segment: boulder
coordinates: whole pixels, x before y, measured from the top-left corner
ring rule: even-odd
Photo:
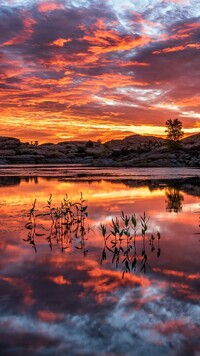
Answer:
[[[7,149],[7,148],[9,149],[15,147],[19,147],[21,144],[20,140],[15,138],[9,137],[4,137],[0,136],[0,148],[3,149]]]

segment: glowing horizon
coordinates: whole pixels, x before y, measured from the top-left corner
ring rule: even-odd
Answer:
[[[141,3],[135,4],[130,0],[125,0],[122,5],[121,0],[54,0],[50,1],[40,0],[2,0],[0,11],[0,87],[1,112],[0,119],[1,127],[0,136],[18,137],[21,141],[58,142],[64,140],[96,140],[100,139],[104,142],[113,139],[117,139],[134,134],[165,136],[165,123],[167,119],[177,117],[182,121],[185,134],[194,134],[200,132],[199,62],[200,58],[200,15],[199,0],[145,0]]]

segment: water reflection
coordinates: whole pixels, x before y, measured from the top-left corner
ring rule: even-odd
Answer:
[[[139,270],[146,273],[147,267],[151,268],[150,267],[148,261],[148,254],[146,246],[147,240],[147,226],[149,219],[145,214],[140,217],[141,233],[139,236],[137,235],[138,225],[139,225],[135,214],[130,216],[126,215],[122,212],[120,219],[116,218],[112,220],[110,227],[111,229],[107,232],[106,225],[101,224],[101,230],[104,241],[104,245],[102,253],[100,260],[101,264],[107,259],[107,252],[110,252],[112,263],[118,268],[121,264],[122,272],[122,279],[126,273],[130,273],[132,271],[136,271],[138,259],[140,261],[140,265]],[[155,241],[156,237],[152,234],[150,236],[149,243],[151,252],[155,252]],[[160,232],[157,232],[157,257],[159,257],[161,252],[160,247]],[[137,248],[138,240],[142,242],[141,251],[141,255],[137,253]]]
[[[72,178],[59,178],[44,176],[46,177],[41,178],[37,176],[21,176],[17,177],[11,176],[0,176],[0,186],[13,186],[22,184],[26,183],[30,185],[35,184],[41,184],[42,181],[51,182],[50,187],[58,181],[62,184],[69,182],[75,183],[74,185],[87,182],[90,184],[95,183],[100,184],[105,181],[117,186],[120,183],[132,188],[141,188],[140,194],[142,194],[142,188],[144,191],[144,195],[147,196],[147,188],[151,192],[165,191],[166,197],[166,210],[170,212],[175,212],[177,213],[181,211],[183,204],[184,196],[183,194],[185,193],[196,196],[200,196],[200,177],[196,176],[195,177],[191,177],[172,179],[131,179],[110,180],[110,175],[106,176],[103,176],[98,180],[94,177],[89,176],[84,180]],[[113,194],[111,189],[107,194],[107,196]],[[102,177],[104,180],[103,182]]]
[[[19,185],[21,181],[21,177],[12,177],[0,176],[0,187],[10,186],[14,186]]]
[[[166,199],[167,197],[166,204],[166,210],[170,212],[174,212],[179,213],[177,212],[181,211],[183,202],[184,201],[184,197],[178,189],[169,187],[166,191]]]
[[[82,193],[78,202],[72,202],[66,195],[59,206],[53,207],[52,204],[52,194],[49,198],[45,207],[48,211],[37,213],[36,207],[36,198],[33,204],[27,215],[29,219],[25,226],[28,231],[28,237],[23,241],[30,243],[37,253],[35,238],[38,237],[44,237],[47,241],[51,251],[53,247],[53,241],[56,241],[57,245],[61,245],[61,251],[68,249],[73,242],[76,241],[76,249],[82,250],[84,255],[86,255],[88,251],[86,247],[86,242],[87,238],[86,234],[89,229],[89,225],[86,229],[86,220],[88,215],[86,202],[83,198]]]
[[[72,202],[66,195],[59,206],[54,207],[52,204],[52,194],[49,198],[45,207],[46,211],[38,212],[35,199],[32,206],[27,214],[28,220],[24,227],[28,230],[27,237],[22,239],[31,245],[35,252],[37,252],[36,239],[37,237],[45,239],[52,252],[54,243],[61,247],[62,253],[73,245],[77,249],[82,251],[85,257],[88,252],[86,245],[90,228],[87,224],[88,215],[86,201],[81,194],[79,202]],[[101,231],[104,242],[104,246],[100,260],[101,265],[108,257],[107,252],[111,252],[110,256],[112,262],[117,268],[120,266],[122,270],[122,278],[124,278],[124,274],[136,270],[138,260],[140,264],[139,270],[146,273],[147,267],[150,268],[148,261],[148,254],[146,246],[148,238],[151,253],[157,249],[157,257],[159,257],[161,252],[160,247],[160,232],[157,231],[156,236],[152,234],[147,236],[148,223],[149,219],[145,213],[138,219],[135,214],[128,216],[122,211],[120,218],[113,218],[108,228],[105,224],[100,224]],[[141,254],[138,253],[136,246],[141,243]],[[137,233],[139,229],[141,232]]]
[[[50,179],[38,178],[38,185],[32,181],[26,182],[23,178],[17,187],[5,185],[0,188],[0,214],[2,223],[0,229],[1,258],[0,267],[0,347],[2,355],[42,355],[98,356],[110,356],[117,355],[121,356],[144,355],[196,355],[200,352],[199,335],[199,289],[200,285],[199,242],[194,232],[197,228],[197,214],[193,213],[199,209],[198,185],[192,182],[182,183],[180,191],[184,198],[179,214],[166,211],[166,200],[165,189],[172,188],[171,183],[154,183],[154,189],[150,190],[147,182],[113,182],[106,180],[84,182],[48,178]],[[34,237],[37,253],[24,241],[31,229],[23,228],[27,222],[27,211],[31,209],[36,196],[35,215],[48,212],[48,208],[43,205],[52,192],[54,207],[59,206],[66,192],[75,202],[79,200],[81,190],[88,201],[88,215],[85,221],[86,235],[86,248],[89,252],[84,256],[83,249],[75,249],[76,243],[80,242],[74,238],[69,248],[62,252],[62,243],[57,244],[56,237],[51,237],[52,251],[48,239],[52,222],[49,215],[36,217],[36,233],[46,235]],[[120,219],[122,210],[125,218],[135,212],[137,220],[141,216],[149,217],[145,239],[143,239],[139,220],[134,246],[134,230],[121,243],[124,252],[120,250],[119,264],[116,270],[117,253],[114,258],[115,247],[119,248],[119,234],[117,245],[112,245],[115,239],[111,236],[106,240],[107,248],[99,227],[101,222],[107,229],[106,236],[110,234],[112,220]],[[133,273],[127,273],[122,280],[123,260],[128,257],[129,267],[133,265]],[[144,274],[144,269],[140,272],[145,254],[150,268],[146,265],[148,273]],[[137,260],[137,267],[135,271],[134,256]],[[87,231],[88,224],[93,230]],[[130,251],[126,249],[127,240]],[[161,231],[161,240],[157,233]],[[106,253],[106,258],[102,253],[103,249]]]

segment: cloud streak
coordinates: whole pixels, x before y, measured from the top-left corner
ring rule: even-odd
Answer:
[[[199,91],[200,23],[198,10],[194,11],[195,1],[156,1],[150,2],[145,0],[143,4],[134,5],[127,0],[122,7],[121,2],[87,1],[27,1],[19,0],[10,2],[4,1],[0,11],[0,76],[1,122],[2,134],[9,135],[11,127],[14,136],[18,136],[24,140],[36,139],[44,134],[44,142],[48,131],[51,141],[56,142],[68,132],[68,137],[77,139],[77,126],[79,131],[79,138],[99,138],[105,140],[110,138],[111,132],[104,132],[98,128],[109,125],[116,127],[112,135],[120,136],[120,126],[127,126],[126,132],[132,134],[132,124],[137,126],[137,133],[148,134],[154,126],[154,134],[163,135],[165,131],[159,129],[169,117],[180,117],[185,128],[191,132],[200,131],[200,106],[197,95]],[[88,136],[85,131],[85,123],[88,124]],[[90,125],[97,128],[91,134]],[[140,125],[146,126],[145,132]],[[122,131],[121,137],[125,137]]]

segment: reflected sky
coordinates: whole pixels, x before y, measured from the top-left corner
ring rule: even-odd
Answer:
[[[36,180],[16,178],[15,185],[12,176],[5,185],[1,180],[0,191],[0,214],[2,223],[0,229],[0,285],[1,291],[0,302],[0,350],[3,355],[20,355],[24,354],[37,355],[104,355],[108,356],[119,355],[196,355],[200,352],[199,335],[200,330],[199,281],[200,276],[198,223],[199,199],[191,188],[178,189],[162,183],[153,189],[144,183],[112,181],[107,180],[78,182],[40,177]],[[49,195],[53,195],[53,204],[58,205],[67,192],[74,202],[80,197],[80,191],[87,200],[89,216],[87,222],[91,227],[88,236],[87,244],[88,252],[86,256],[72,244],[71,248],[62,252],[60,246],[55,241],[51,252],[45,236],[36,236],[37,252],[24,240],[27,236],[25,225],[27,221],[27,211],[31,208],[33,201],[37,198],[36,209],[43,210]],[[122,210],[127,214],[135,213],[139,217],[145,211],[150,218],[147,232],[148,268],[146,274],[140,271],[140,262],[135,272],[127,273],[122,280],[121,265],[117,269],[108,250],[107,258],[101,265],[100,258],[104,244],[99,227],[100,221],[108,226],[112,218],[119,216]],[[160,246],[162,251],[159,257],[150,249],[149,238],[155,231],[160,231],[161,235]],[[168,208],[169,195],[181,196],[181,209]],[[141,228],[138,227],[138,255],[141,254]]]

